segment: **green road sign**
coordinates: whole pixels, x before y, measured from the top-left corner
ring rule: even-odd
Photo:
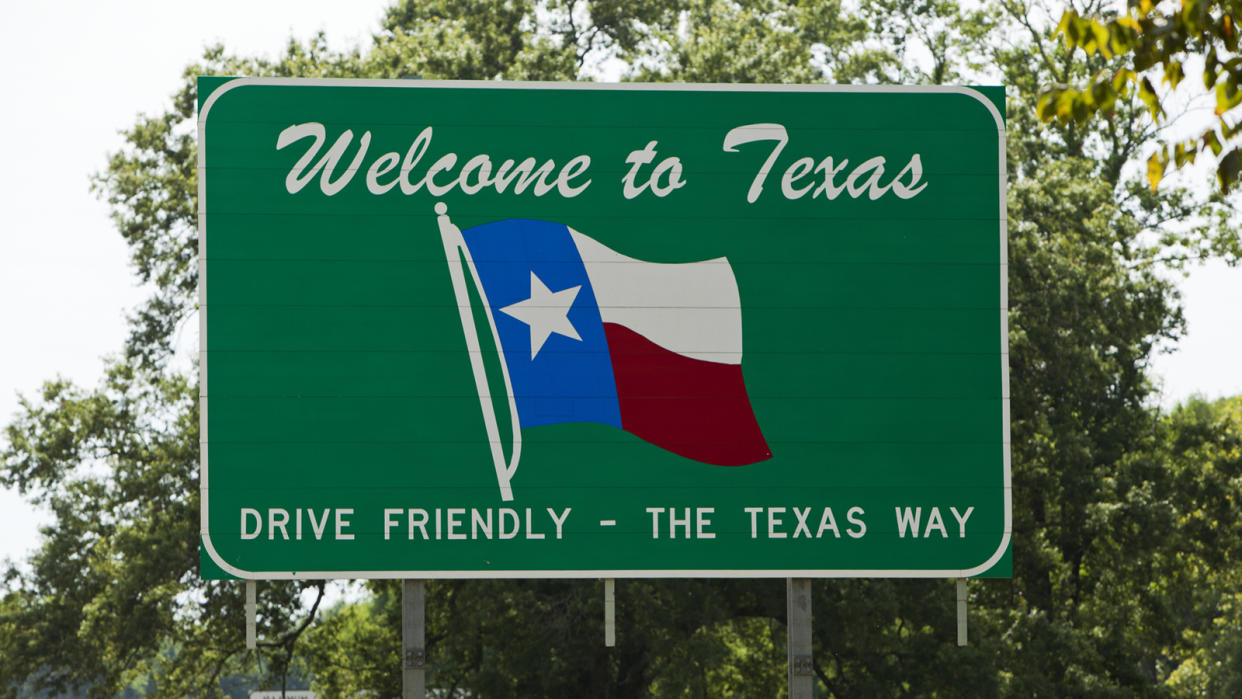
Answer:
[[[1008,419],[1004,123],[1000,88],[549,84],[200,78],[199,150],[203,576],[276,578],[1007,576],[1011,530]]]

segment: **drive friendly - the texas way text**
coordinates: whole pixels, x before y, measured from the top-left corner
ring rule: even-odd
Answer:
[[[740,529],[720,529],[716,507],[649,507],[626,523],[632,528],[640,519],[652,539],[715,539],[719,536],[748,536],[752,539],[784,539],[863,538],[868,532],[865,509],[855,506],[844,509],[841,521],[832,507],[758,506],[740,508]],[[430,541],[501,540],[563,540],[572,534],[566,527],[574,508],[459,508],[383,508],[380,528],[384,540]],[[267,508],[265,512],[252,508],[240,508],[240,539],[245,540],[355,540],[357,519],[354,508]],[[967,524],[975,510],[974,506],[897,506],[892,509],[899,538],[967,538]],[[616,518],[585,522],[585,527],[617,528]],[[576,530],[584,527],[575,522]]]

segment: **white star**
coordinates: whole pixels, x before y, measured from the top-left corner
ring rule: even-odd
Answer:
[[[504,313],[527,324],[530,328],[531,359],[534,359],[550,335],[556,333],[575,340],[582,341],[580,336],[568,318],[568,314],[582,285],[555,292],[551,292],[532,270],[531,275],[531,289],[529,298],[499,309]]]

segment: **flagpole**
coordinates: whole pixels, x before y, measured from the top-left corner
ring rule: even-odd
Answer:
[[[484,289],[461,231],[449,218],[446,204],[438,201],[434,207],[451,278],[486,429],[502,501],[513,501],[511,482],[516,472],[521,452],[521,436],[519,419],[511,381],[498,333]],[[481,346],[473,315],[473,307],[468,290],[463,258],[482,305],[499,359],[509,411],[512,436],[512,455],[506,464],[490,385],[487,378]]]

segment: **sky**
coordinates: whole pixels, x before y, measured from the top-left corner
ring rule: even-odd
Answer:
[[[219,42],[232,54],[277,56],[292,36],[303,40],[322,29],[333,48],[342,49],[368,42],[390,0],[215,0],[206,4],[174,0],[91,2],[75,0],[55,3],[8,3],[0,29],[0,63],[6,95],[0,115],[0,325],[0,423],[7,424],[18,408],[18,394],[34,397],[44,381],[60,375],[86,387],[95,385],[102,375],[103,357],[120,351],[126,333],[125,314],[146,296],[135,281],[124,244],[109,218],[108,207],[90,191],[90,176],[105,169],[108,154],[124,144],[118,132],[133,125],[138,115],[162,112],[180,86],[183,68],[200,57],[205,46]],[[1157,356],[1152,365],[1163,381],[1162,403],[1169,406],[1197,392],[1210,398],[1242,393],[1242,362],[1237,360],[1242,334],[1238,308],[1242,301],[1242,270],[1214,264],[1195,270],[1182,286],[1189,331],[1174,353]],[[38,526],[49,518],[15,493],[0,489],[0,558],[19,560],[38,545]],[[194,347],[197,337],[187,337],[180,344]]]
[[[105,169],[108,155],[124,145],[118,132],[133,126],[139,113],[156,114],[165,110],[180,87],[183,69],[200,58],[206,46],[221,42],[231,54],[278,56],[292,35],[303,40],[323,29],[332,48],[342,49],[370,41],[390,0],[213,0],[209,3],[174,0],[115,0],[108,2],[74,0],[66,2],[6,2],[0,29],[0,63],[6,95],[0,117],[0,330],[0,423],[7,424],[18,408],[17,394],[34,397],[44,381],[60,375],[84,386],[95,386],[102,374],[102,357],[119,352],[126,336],[125,314],[147,295],[136,283],[125,245],[109,218],[108,206],[90,191],[90,176]],[[14,493],[0,489],[0,558],[19,560],[37,546],[38,526],[48,518]],[[188,344],[197,345],[197,328],[190,326]]]

